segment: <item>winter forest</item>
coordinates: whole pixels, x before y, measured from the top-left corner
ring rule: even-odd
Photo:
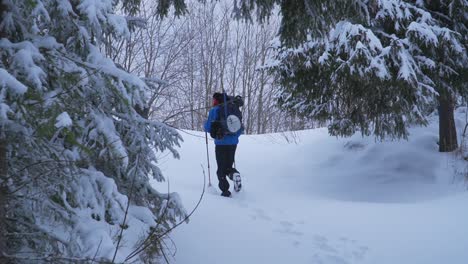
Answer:
[[[466,263],[468,256],[468,210],[468,0],[36,0],[0,0],[0,263],[314,263],[321,264]],[[223,176],[233,194],[225,197],[220,177],[220,140],[205,130],[209,113],[216,106],[215,92],[241,97],[242,126],[232,166],[242,180],[242,190],[234,190],[237,178]]]

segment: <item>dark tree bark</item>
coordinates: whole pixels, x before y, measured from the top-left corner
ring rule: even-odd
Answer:
[[[445,96],[440,96],[439,99],[439,152],[450,152],[455,150],[458,148],[456,127],[454,117],[454,104],[453,100],[449,97]]]
[[[7,141],[0,139],[0,256],[7,252],[6,243],[6,219],[5,219],[7,211],[7,189],[5,185],[7,176],[8,165],[7,156]]]
[[[8,169],[7,164],[8,164],[7,159],[7,143],[5,139],[0,139],[0,261],[2,258],[2,254],[7,252],[6,243],[6,221],[5,223],[7,200],[7,190],[5,184],[6,184],[7,170]],[[0,23],[3,21],[5,13],[7,10],[7,6],[0,0]],[[6,37],[6,33],[0,30],[0,39]],[[0,127],[0,134],[4,134],[3,128]]]
[[[3,21],[4,17],[5,14],[3,14],[7,11],[7,7],[3,2],[3,0],[0,0],[0,24]],[[5,31],[4,33],[1,29],[0,31],[0,38],[2,38],[6,37]]]
[[[145,107],[143,108],[138,105],[135,105],[134,110],[135,108],[135,110],[139,115],[145,119],[149,119],[149,115],[150,109],[149,107]]]

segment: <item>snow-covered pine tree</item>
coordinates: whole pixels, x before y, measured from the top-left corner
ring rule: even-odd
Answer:
[[[427,124],[427,113],[439,107],[440,125],[439,151],[451,151],[458,147],[453,115],[456,97],[467,92],[468,61],[467,50],[468,0],[435,1],[373,0],[332,1],[304,0],[295,2],[294,13],[290,8],[291,1],[282,1],[283,15],[281,34],[282,43],[274,69],[278,74],[282,89],[279,102],[288,109],[321,121],[330,121],[329,130],[332,135],[349,136],[358,131],[365,135],[373,134],[379,138],[406,138],[408,134],[407,127],[412,124]]]
[[[117,7],[131,16],[137,9],[140,0],[76,0],[0,0],[0,251],[1,263],[79,262],[92,259],[104,261],[123,261],[127,255],[148,232],[163,233],[186,214],[176,193],[163,194],[153,189],[149,183],[150,177],[162,182],[163,178],[156,164],[155,151],[169,150],[177,157],[176,147],[182,139],[177,132],[161,123],[142,118],[134,108],[145,108],[145,82],[118,68],[113,62],[102,55],[99,48],[105,34],[118,38],[127,36],[129,31],[125,17],[116,14]],[[122,241],[115,257],[118,240]],[[162,248],[155,241],[156,252]],[[121,227],[124,231],[120,238]]]

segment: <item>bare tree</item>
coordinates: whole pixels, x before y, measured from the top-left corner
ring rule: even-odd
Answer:
[[[229,1],[188,2],[189,13],[182,17],[170,16],[162,20],[157,15],[157,4],[148,0],[144,0],[142,5],[140,16],[145,20],[145,26],[133,32],[125,42],[114,44],[112,48],[106,47],[108,55],[118,60],[122,67],[145,78],[151,89],[148,93],[148,108],[142,111],[148,116],[161,120],[175,127],[196,130],[203,130],[203,123],[211,106],[211,97],[214,92],[225,91],[230,94],[243,96],[245,103],[243,108],[244,122],[247,133],[267,133],[307,127],[307,122],[277,108],[275,96],[275,82],[270,72],[261,69],[267,63],[273,51],[271,47],[279,28],[279,17],[271,17],[268,23],[260,24],[254,21],[237,21],[232,15],[233,3]]]

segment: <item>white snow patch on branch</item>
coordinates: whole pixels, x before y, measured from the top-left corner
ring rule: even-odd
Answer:
[[[115,151],[118,156],[117,158],[121,159],[123,167],[127,167],[129,161],[127,152],[123,143],[116,131],[113,120],[110,118],[101,114],[96,114],[96,112],[93,116],[95,122],[96,128],[104,137],[107,141],[107,142],[111,147],[111,149]]]
[[[413,33],[419,38],[424,41],[426,45],[432,45],[437,46],[439,42],[437,37],[430,26],[425,23],[421,23],[413,22],[409,25],[408,29],[408,33],[414,32]]]
[[[57,116],[55,126],[57,128],[69,127],[72,125],[72,121],[70,117],[67,112],[64,112]]]
[[[3,89],[4,87],[8,87],[10,91],[16,94],[23,94],[27,91],[27,87],[20,82],[14,77],[8,73],[5,69],[0,68],[0,89]]]

